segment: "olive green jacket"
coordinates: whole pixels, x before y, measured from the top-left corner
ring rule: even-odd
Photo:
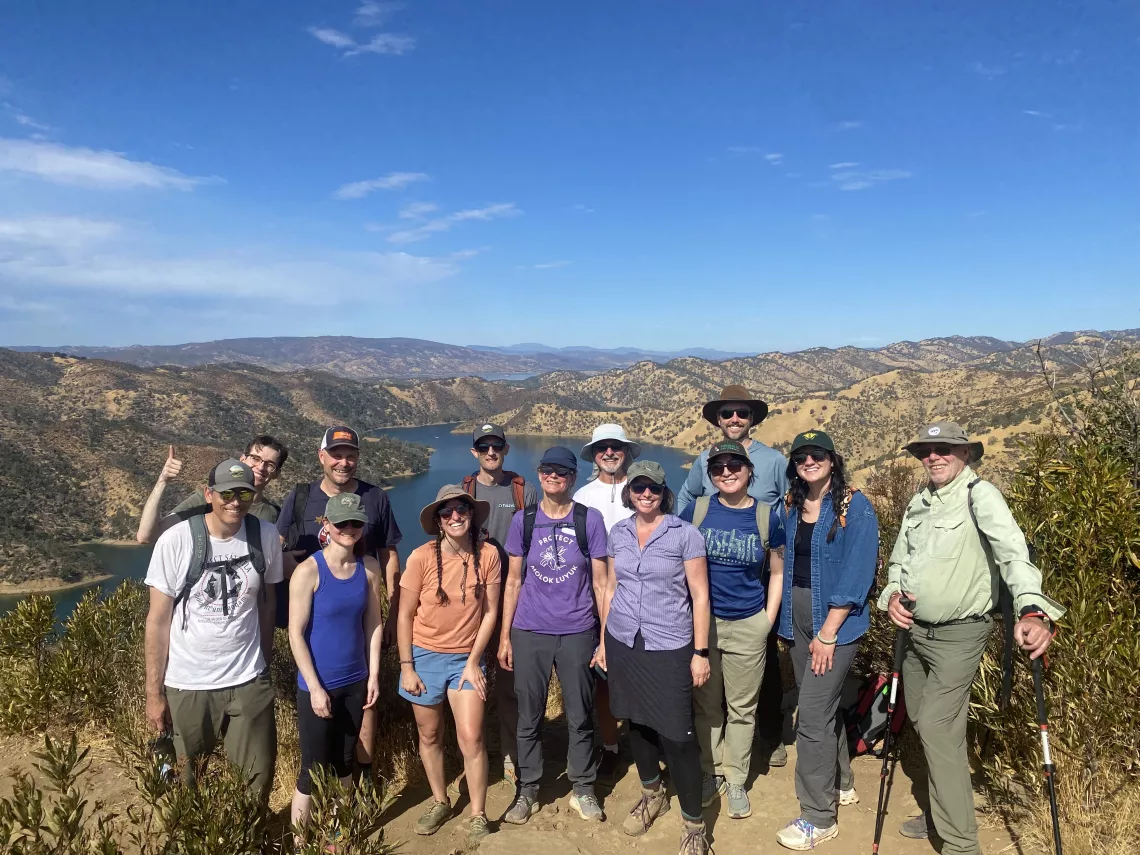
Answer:
[[[981,480],[972,490],[976,525],[970,516],[967,485],[977,477],[969,466],[951,482],[935,491],[929,485],[912,499],[904,514],[897,540],[889,560],[888,580],[878,600],[878,608],[885,610],[892,595],[902,590],[916,597],[915,619],[933,624],[989,613],[998,605],[999,573],[1013,594],[1015,615],[1033,605],[1057,621],[1064,613],[1064,607],[1043,594],[1041,571],[1031,562],[1026,541],[998,487]]]

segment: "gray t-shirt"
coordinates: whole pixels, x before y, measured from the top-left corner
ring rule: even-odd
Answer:
[[[488,534],[501,548],[505,545],[511,521],[516,511],[513,485],[509,479],[504,485],[487,486],[476,480],[474,484],[474,499],[490,502],[490,514],[486,527]],[[537,502],[536,488],[528,481],[524,486],[524,507]]]

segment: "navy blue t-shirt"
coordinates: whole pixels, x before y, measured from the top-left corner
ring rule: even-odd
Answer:
[[[375,485],[358,480],[355,493],[360,496],[368,518],[362,537],[365,554],[377,556],[379,550],[396,546],[402,538],[385,491]],[[306,556],[311,555],[323,547],[320,537],[323,526],[317,520],[324,515],[329,497],[322,490],[319,481],[308,485],[308,498],[304,514],[304,528],[294,548],[304,550]],[[283,501],[276,525],[279,533],[288,543],[289,531],[293,524],[296,486]]]
[[[756,509],[754,505],[744,509],[727,508],[715,493],[710,499],[709,509],[699,528],[705,540],[708,566],[711,611],[716,617],[726,620],[738,620],[754,616],[766,606],[768,571],[765,567],[765,553],[756,521]],[[777,549],[785,544],[785,532],[776,508],[772,508],[769,515],[769,549]],[[688,504],[679,517],[692,523],[696,502]]]

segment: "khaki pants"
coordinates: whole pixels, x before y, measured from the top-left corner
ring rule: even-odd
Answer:
[[[943,855],[980,855],[973,794],[966,745],[968,709],[972,685],[992,627],[992,620],[987,617],[980,621],[926,629],[915,625],[907,637],[901,676],[908,715],[920,736],[928,767],[930,808],[937,834],[944,842]]]
[[[743,786],[747,779],[756,724],[756,714],[771,624],[765,611],[761,610],[756,615],[738,620],[725,620],[714,617],[710,625],[709,642],[710,677],[704,686],[693,689],[695,728],[700,747],[703,774],[724,776],[728,783]]]
[[[213,690],[183,690],[167,687],[166,692],[173,724],[175,748],[179,756],[188,758],[186,781],[193,784],[194,760],[207,756],[214,750],[224,722],[228,721],[224,740],[226,753],[230,762],[242,769],[263,801],[267,802],[272,783],[276,756],[276,729],[274,713],[274,691],[266,673],[240,686]]]

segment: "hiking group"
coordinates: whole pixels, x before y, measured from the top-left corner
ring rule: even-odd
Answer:
[[[207,756],[219,741],[267,800],[276,756],[274,698],[268,675],[274,625],[286,628],[297,669],[297,717],[302,759],[290,815],[298,827],[307,820],[312,772],[323,767],[350,784],[354,773],[370,779],[380,679],[392,679],[413,711],[432,802],[414,830],[433,835],[453,816],[444,764],[445,702],[452,711],[470,805],[469,844],[488,836],[485,713],[493,683],[504,774],[517,788],[502,823],[523,825],[540,809],[546,706],[552,671],[557,671],[568,738],[569,807],[585,822],[605,821],[594,783],[616,775],[621,721],[642,791],[635,804],[622,807],[624,832],[641,836],[671,807],[662,765],[680,810],[680,855],[710,852],[703,812],[720,799],[733,820],[752,815],[747,788],[754,744],[770,766],[786,765],[778,636],[788,647],[798,690],[795,785],[801,812],[776,834],[783,847],[804,851],[839,835],[839,807],[858,802],[839,697],[868,626],[880,543],[872,504],[850,484],[843,457],[825,431],[809,429],[793,438],[788,457],[748,435],[769,409],[740,386],[729,386],[701,412],[723,434],[695,463],[677,494],[619,425],[601,424],[579,454],[559,445],[545,450],[532,481],[503,467],[511,447],[501,426],[481,423],[471,437],[477,471],[457,485],[444,485],[418,518],[430,540],[399,561],[401,534],[384,491],[355,477],[362,446],[354,429],[329,427],[319,445],[322,479],[293,488],[278,509],[262,493],[281,473],[289,453],[273,436],[256,436],[241,457],[217,464],[201,491],[160,517],[163,492],[182,467],[173,447],[142,513],[138,540],[156,543],[146,581],[152,591],[146,628],[147,720],[189,760]],[[972,471],[984,449],[952,421],[924,426],[905,449],[922,463],[928,482],[907,506],[877,603],[898,629],[903,695],[929,768],[929,807],[898,830],[910,838],[940,837],[943,853],[980,853],[965,741],[969,698],[996,609],[1005,607],[1007,634],[1035,660],[1046,652],[1064,609],[1041,592],[1041,575],[1000,491]],[[380,674],[383,642],[399,647],[399,676]],[[579,459],[590,465],[595,477],[578,487]]]

